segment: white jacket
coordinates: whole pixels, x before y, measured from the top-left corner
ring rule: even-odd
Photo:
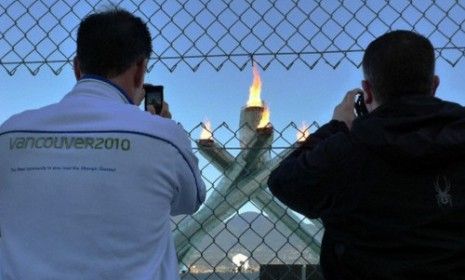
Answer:
[[[58,103],[36,110],[32,110],[13,116],[0,127],[0,256],[3,279],[169,279],[178,279],[178,264],[170,224],[170,215],[191,214],[197,210],[205,198],[205,187],[199,172],[197,160],[193,154],[186,132],[173,121],[155,116],[141,110],[129,101],[122,90],[108,81],[95,77],[88,77],[79,81],[71,92]]]

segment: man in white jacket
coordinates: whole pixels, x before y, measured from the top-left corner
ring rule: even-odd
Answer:
[[[170,215],[193,214],[205,199],[205,188],[186,132],[172,120],[152,115],[137,108],[143,98],[142,88],[148,59],[152,51],[150,34],[145,24],[138,18],[123,10],[116,9],[90,15],[81,22],[77,36],[77,56],[74,61],[75,74],[78,81],[74,88],[59,102],[40,109],[27,111],[9,118],[0,128],[0,262],[3,279],[178,279],[178,266],[175,248],[170,226]]]

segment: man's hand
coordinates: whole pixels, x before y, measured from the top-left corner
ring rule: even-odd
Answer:
[[[172,118],[172,116],[169,110],[169,104],[165,102],[163,102],[162,110],[161,111],[159,115],[159,116],[170,119]],[[155,109],[153,105],[149,105],[148,104],[147,109],[151,114],[156,115]]]
[[[356,94],[360,91],[362,90],[358,89],[354,89],[348,92],[347,92],[344,98],[341,102],[341,103],[336,106],[334,110],[332,119],[335,120],[342,121],[346,124],[349,129],[350,130],[352,126],[352,123],[356,116],[355,117],[354,110],[354,103]]]

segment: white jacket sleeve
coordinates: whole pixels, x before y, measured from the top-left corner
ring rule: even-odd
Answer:
[[[176,166],[176,172],[178,184],[177,188],[175,188],[171,206],[171,215],[192,214],[196,212],[204,201],[206,196],[206,190],[205,185],[202,179],[198,165],[198,160],[193,153],[190,143],[186,136],[186,140],[179,155],[182,159],[179,160],[181,166]]]

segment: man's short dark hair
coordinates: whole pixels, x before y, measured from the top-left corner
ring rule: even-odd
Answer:
[[[114,9],[89,15],[80,24],[77,35],[77,57],[79,61],[81,71],[86,74],[94,74],[109,78],[116,76],[124,72],[132,65],[142,59],[149,58],[152,51],[151,36],[146,24],[139,18],[122,9]]]
[[[365,79],[369,81],[373,88],[373,93],[375,98],[378,102],[383,103],[393,98],[408,95],[425,95],[430,94],[432,90],[435,67],[434,49],[430,41],[426,38],[412,31],[396,30],[385,34],[379,37],[369,44],[365,52],[362,63]]]

